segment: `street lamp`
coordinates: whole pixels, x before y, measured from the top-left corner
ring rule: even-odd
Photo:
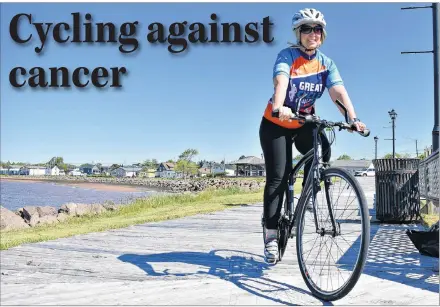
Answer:
[[[397,113],[396,113],[393,108],[392,110],[388,112],[390,117],[392,121],[392,127],[393,139],[392,137],[393,145],[393,159],[395,159],[395,120],[397,116]]]
[[[377,159],[377,145],[378,137],[376,136],[374,137],[375,143],[375,159]]]

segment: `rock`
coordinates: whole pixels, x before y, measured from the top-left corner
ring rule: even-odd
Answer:
[[[67,214],[63,212],[60,213],[59,212],[56,218],[59,222],[63,222],[69,217],[68,214]]]
[[[29,221],[25,220],[31,227],[35,227],[40,221],[40,219],[39,215],[32,215]]]
[[[41,217],[36,225],[41,225],[48,224],[55,224],[59,222],[59,219],[58,221],[57,216],[50,215],[46,215],[42,217]],[[30,225],[33,227],[36,226],[34,225]]]
[[[90,207],[90,212],[93,214],[99,214],[105,212],[106,210],[104,206],[100,204],[92,204]]]
[[[102,205],[106,210],[110,211],[114,211],[119,209],[120,205],[117,205],[112,202],[106,202]]]
[[[22,211],[22,218],[26,221],[24,222],[30,223],[31,219],[38,220],[39,216],[39,214],[36,207],[32,206],[25,206]]]
[[[92,207],[90,205],[84,204],[77,204],[76,209],[76,216],[81,216],[90,214],[92,211]]]
[[[17,229],[22,229],[29,228],[29,225],[19,216],[13,212],[1,206],[0,211],[0,229],[3,231],[7,231]]]
[[[59,210],[59,213],[65,213],[70,216],[75,215],[76,215],[77,204],[75,203],[67,203],[62,205]]]
[[[39,216],[40,218],[46,216],[56,216],[58,212],[58,210],[54,207],[46,206],[42,206],[44,207],[37,207],[37,212],[38,210]]]

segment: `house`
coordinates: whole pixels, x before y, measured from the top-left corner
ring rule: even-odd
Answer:
[[[56,165],[51,168],[49,167],[45,169],[45,175],[55,176],[59,176],[60,174],[60,170]]]
[[[21,175],[36,176],[41,176],[46,175],[46,167],[42,166],[28,165],[29,166],[24,166],[20,169],[20,173]]]
[[[183,173],[181,172],[176,172],[175,168],[176,164],[175,163],[167,162],[163,162],[165,163],[160,163],[156,171],[156,177],[165,178],[181,178],[183,177]]]
[[[120,167],[113,170],[110,173],[111,176],[120,177],[138,177],[140,172],[142,171],[142,168],[133,166],[127,166],[125,167]]]
[[[330,162],[331,167],[337,167],[342,168],[348,170],[351,174],[355,175],[356,171],[361,171],[368,168],[368,167],[372,165],[372,162],[369,160],[336,160]]]
[[[108,166],[101,166],[101,167],[100,171],[102,175],[109,176],[110,176],[110,167]]]
[[[101,172],[100,168],[95,165],[89,164],[83,164],[85,165],[81,165],[79,169],[80,169],[81,172],[86,174],[89,175],[100,174]]]
[[[139,173],[139,177],[150,178],[154,178],[156,175],[156,169],[144,169],[146,168],[142,169]]]
[[[227,176],[235,176],[235,174],[234,167],[231,165],[227,165],[219,163],[204,163],[198,170],[199,174],[203,177],[209,174],[214,174],[212,175],[220,174],[224,174]]]
[[[23,167],[20,165],[11,165],[8,169],[8,173],[6,174],[11,175],[19,175],[20,173],[20,169]]]
[[[79,168],[75,168],[77,169],[70,170],[68,173],[68,175],[73,176],[80,176],[84,175],[80,170]]]
[[[263,159],[253,156],[248,156],[241,159],[234,161],[230,162],[231,165],[235,165],[236,169],[236,176],[265,176],[265,163]]]

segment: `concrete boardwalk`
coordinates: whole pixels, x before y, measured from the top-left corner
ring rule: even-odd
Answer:
[[[313,297],[303,281],[296,260],[295,240],[290,240],[287,252],[282,262],[274,266],[265,264],[262,257],[263,248],[260,222],[262,204],[236,207],[220,212],[155,223],[149,223],[121,229],[32,244],[27,244],[1,252],[1,305],[167,305],[340,305],[406,305],[410,304],[439,305],[438,259],[420,255],[404,232],[409,226],[371,224],[371,241],[367,265],[358,283],[349,295],[339,301],[324,303]],[[374,187],[374,178],[360,178],[371,207]]]

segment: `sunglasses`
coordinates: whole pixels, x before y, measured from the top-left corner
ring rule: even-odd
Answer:
[[[306,34],[310,34],[312,31],[317,34],[321,34],[323,31],[323,27],[319,25],[313,27],[306,25],[302,25],[300,29],[300,32]]]

